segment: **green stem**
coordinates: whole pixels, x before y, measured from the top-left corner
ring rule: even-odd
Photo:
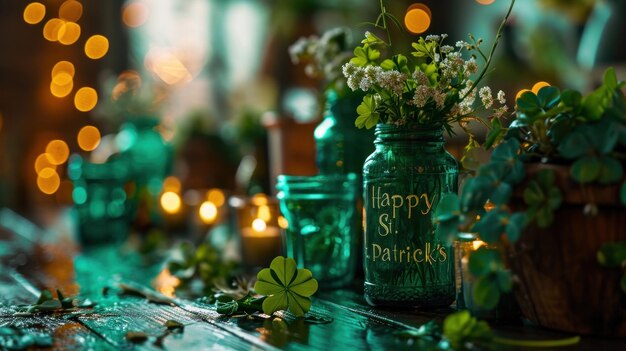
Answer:
[[[477,80],[473,84],[466,94],[463,96],[461,100],[464,100],[478,85],[485,75],[490,64],[504,29],[504,27],[511,13],[515,3],[515,0],[512,0],[508,10],[500,25],[495,39],[485,66],[481,72]]]
[[[386,10],[383,4],[383,0],[380,0],[381,13],[382,15],[383,27],[387,33],[388,41],[388,45],[390,48],[392,44],[390,32],[388,26],[387,28],[386,19],[386,15],[385,17]]]
[[[570,337],[570,338],[551,340],[521,340],[505,338],[497,337],[493,337],[493,342],[503,345],[512,346],[529,347],[542,348],[546,348],[568,346],[574,345],[580,342],[580,336]]]

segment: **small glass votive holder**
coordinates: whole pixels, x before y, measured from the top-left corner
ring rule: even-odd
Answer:
[[[72,197],[75,211],[79,242],[84,246],[94,246],[115,243],[120,244],[127,238],[129,230],[128,202],[126,189],[129,173],[126,161],[121,158],[111,160],[101,164],[88,162],[78,155],[73,155],[68,165],[68,174],[73,183]]]
[[[257,194],[251,197],[232,196],[229,200],[229,204],[234,211],[235,217],[234,227],[239,234],[239,238],[241,251],[241,260],[244,267],[249,270],[255,271],[261,268],[269,267],[270,263],[275,257],[284,255],[284,243],[279,222],[281,218],[277,200],[264,194]]]
[[[277,187],[281,210],[287,221],[286,242],[288,256],[294,258],[299,266],[310,269],[322,288],[337,288],[346,286],[352,283],[355,275],[357,233],[354,228],[357,196],[357,174],[351,173],[344,175],[292,176],[286,175],[278,176]]]

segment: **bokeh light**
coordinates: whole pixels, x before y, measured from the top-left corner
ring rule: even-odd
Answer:
[[[145,55],[145,67],[149,70],[165,83],[169,85],[184,83],[191,81],[192,77],[188,69],[187,68],[176,54],[168,49],[158,48],[154,47]]]
[[[550,84],[544,81],[540,81],[533,85],[532,90],[533,93],[538,94],[539,90],[544,87],[550,86]]]
[[[147,5],[140,1],[133,1],[122,8],[122,20],[125,25],[129,27],[134,28],[140,26],[145,23],[148,18],[149,14],[149,9]]]
[[[516,100],[520,98],[525,92],[529,92],[532,90],[526,89],[521,89],[516,95]]]
[[[96,105],[98,101],[98,97],[97,93],[94,88],[88,87],[83,87],[78,90],[75,95],[74,100],[74,104],[77,109],[82,112],[87,112],[93,109]]]
[[[55,165],[60,165],[67,161],[69,154],[69,149],[68,145],[64,141],[57,139],[49,142],[45,150],[45,154],[47,155],[50,162]]]
[[[59,75],[58,75],[54,77],[56,78],[58,79],[53,79],[50,85],[50,90],[52,95],[56,97],[61,98],[68,96],[71,92],[73,88],[73,82],[70,76],[70,80],[66,83],[62,85],[56,83],[55,80],[57,81],[60,80],[65,81],[65,78],[57,78]],[[66,73],[61,73],[64,74]]]
[[[27,5],[24,10],[23,15],[24,21],[29,24],[36,24],[42,21],[46,13],[46,9],[44,5],[38,2],[34,2]]]
[[[164,211],[170,214],[176,213],[180,210],[181,204],[181,200],[180,196],[176,193],[171,191],[169,191],[162,194],[160,199],[160,203]]]
[[[252,228],[255,230],[253,231],[260,232],[265,231],[267,227],[267,225],[265,221],[259,218],[255,218],[252,223]]]
[[[267,195],[260,193],[254,195],[251,200],[252,204],[253,204],[256,206],[261,206],[266,205],[268,204],[268,200]]]
[[[287,229],[288,227],[288,221],[285,217],[281,216],[279,216],[277,220],[280,228]]]
[[[265,205],[263,205],[258,208],[258,212],[257,217],[261,219],[266,222],[269,222],[271,218],[271,214],[269,206]]]
[[[79,146],[82,150],[89,151],[96,149],[99,144],[101,140],[101,133],[96,127],[92,126],[86,126],[81,128],[77,136],[77,141]]]
[[[81,3],[75,0],[67,0],[60,6],[59,11],[59,17],[64,20],[73,22],[77,22],[81,18],[83,11],[83,7]]]
[[[38,174],[37,181],[37,185],[40,191],[47,195],[53,194],[57,191],[60,185],[60,177],[54,169],[50,168],[45,168]]]
[[[495,0],[476,0],[476,2],[482,5],[489,5],[495,2]]]
[[[52,69],[51,76],[53,80],[56,75],[63,73],[67,73],[72,77],[74,77],[75,71],[74,65],[71,62],[67,61],[58,61]]]
[[[51,162],[50,163],[50,158],[51,157],[44,153],[39,155],[36,159],[34,164],[34,168],[37,174],[38,174],[43,171],[43,169],[47,168],[51,168],[55,170],[56,170],[56,165]]]
[[[99,59],[106,55],[108,51],[109,47],[109,42],[107,38],[101,35],[93,35],[86,41],[84,49],[86,55],[91,59]]]
[[[81,28],[77,23],[73,22],[63,22],[63,24],[59,27],[57,35],[58,37],[58,41],[62,44],[66,45],[70,45],[74,43],[79,39],[81,32]]]
[[[419,34],[424,32],[430,27],[431,21],[431,11],[425,4],[417,3],[411,5],[407,10],[404,18],[404,22],[406,29],[410,32],[414,34]]]
[[[219,207],[223,205],[225,201],[225,196],[223,191],[219,189],[210,189],[207,193],[207,200],[215,204],[215,206]]]
[[[180,181],[177,177],[173,176],[167,176],[163,182],[163,190],[167,192],[174,192],[178,193],[181,191],[182,185]]]
[[[210,201],[206,201],[201,204],[201,205],[199,209],[199,216],[202,221],[206,224],[210,224],[214,222],[216,220],[218,212],[217,209],[216,204]]]
[[[57,41],[59,37],[60,28],[66,23],[62,20],[57,18],[52,18],[46,22],[43,28],[43,35],[46,40],[53,42]]]

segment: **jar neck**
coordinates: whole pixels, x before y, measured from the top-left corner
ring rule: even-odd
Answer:
[[[377,146],[393,144],[396,145],[400,144],[415,145],[413,144],[424,145],[426,144],[435,147],[443,147],[445,143],[443,136],[444,129],[440,126],[425,127],[423,126],[403,126],[399,127],[389,124],[377,124],[375,131],[376,138],[374,142]]]

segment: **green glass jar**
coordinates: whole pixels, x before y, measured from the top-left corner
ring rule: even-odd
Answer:
[[[371,305],[429,308],[451,305],[455,298],[455,277],[453,247],[436,236],[433,222],[436,206],[444,194],[457,192],[458,165],[455,159],[444,149],[443,128],[399,127],[380,123],[376,128],[375,151],[368,157],[363,168],[365,225],[364,256],[365,280],[365,298]]]
[[[334,90],[330,89],[326,93],[326,106],[323,121],[315,128],[314,135],[316,143],[316,161],[320,174],[343,174],[352,173],[361,174],[364,161],[373,150],[374,135],[371,130],[355,128],[354,121],[357,115],[356,109],[363,99],[363,94],[350,92],[340,98]]]

